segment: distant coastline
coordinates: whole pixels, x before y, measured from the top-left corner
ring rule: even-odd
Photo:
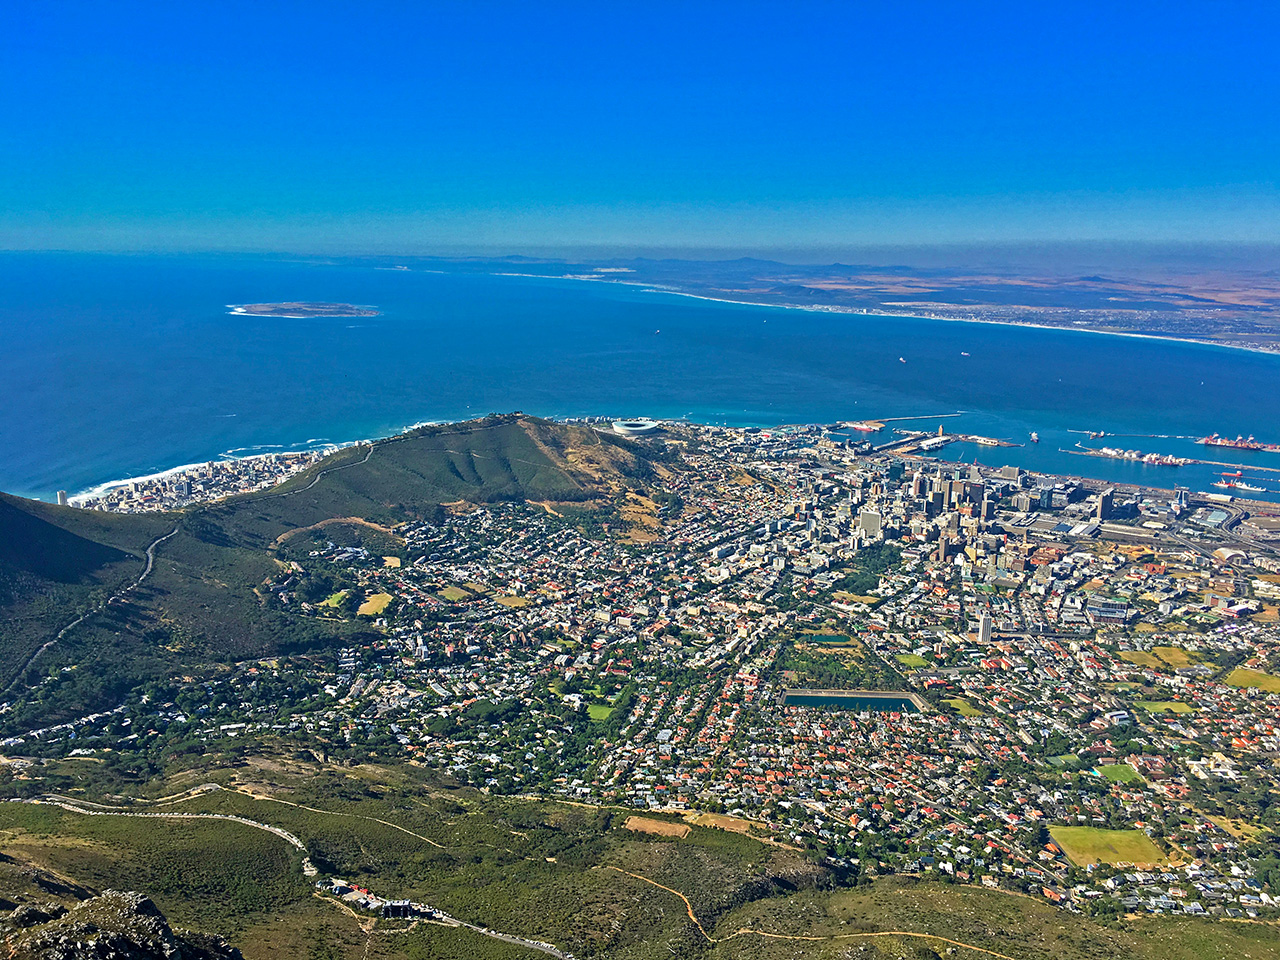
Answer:
[[[366,441],[357,440],[338,443],[323,441],[287,448],[285,444],[269,452],[237,453],[229,451],[217,459],[188,463],[147,474],[115,479],[93,485],[68,496],[68,504],[75,506],[100,498],[112,491],[131,484],[147,485],[196,471],[214,464],[224,464],[244,461],[263,460],[309,454],[327,455],[349,446],[353,446]]]
[[[228,304],[230,315],[295,319],[372,317],[379,315],[380,311],[370,306],[362,306],[344,303],[299,301],[295,302],[262,303],[244,304]]]
[[[903,417],[944,409],[970,412],[959,431],[1028,445],[998,450],[959,441],[950,458],[1001,462],[1053,475],[1084,474],[1117,482],[1171,483],[1168,468],[1069,455],[1081,434],[1106,431],[1110,443],[1174,457],[1207,457],[1187,439],[1217,433],[1280,442],[1264,398],[1280,374],[1280,359],[1147,342],[1174,339],[1197,344],[1201,329],[1136,326],[1129,335],[1119,313],[1106,322],[1133,340],[1041,339],[1044,329],[1091,330],[1084,314],[1049,312],[1040,324],[1034,311],[973,313],[983,327],[921,326],[935,307],[894,308],[811,297],[798,288],[756,291],[727,279],[714,289],[695,278],[617,273],[592,276],[623,286],[548,283],[592,268],[561,264],[474,264],[464,271],[422,277],[339,268],[277,263],[264,276],[259,264],[91,259],[63,288],[12,264],[4,278],[22,295],[23,311],[5,326],[8,348],[0,370],[25,389],[13,391],[1,490],[51,501],[60,489],[83,496],[106,482],[135,481],[168,468],[258,453],[296,451],[330,442],[389,436],[422,419],[463,420],[488,411],[521,409],[554,419],[612,413],[757,428]],[[230,319],[226,305],[251,303],[236,290],[344,297],[343,303],[377,305],[377,319]],[[1178,469],[1177,483],[1209,491],[1223,468],[1192,464]],[[1243,452],[1209,459],[1279,467],[1277,454]],[[842,314],[863,308],[905,321]],[[806,313],[742,312],[771,305]],[[117,295],[102,301],[98,290],[119,282]],[[57,354],[48,349],[49,329],[60,331]],[[137,378],[105,375],[123,363]],[[174,322],[138,322],[157,310]],[[703,309],[676,297],[713,302]],[[496,273],[527,275],[500,281]]]
[[[953,316],[934,314],[901,312],[889,307],[874,309],[834,305],[770,302],[719,297],[685,291],[668,285],[621,279],[611,275],[559,275],[506,272],[494,272],[492,276],[605,283],[637,287],[649,292],[742,306],[751,306],[821,313],[926,320],[1028,328],[1051,331],[1082,333],[1209,346],[1270,356],[1280,356],[1280,350],[1244,344],[1169,335],[1109,330],[1082,325],[1065,326],[1040,322]]]

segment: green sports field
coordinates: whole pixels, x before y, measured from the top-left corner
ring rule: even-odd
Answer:
[[[1117,864],[1125,863],[1144,864],[1162,864],[1167,862],[1165,856],[1147,835],[1137,830],[1116,830],[1079,826],[1051,827],[1051,835],[1071,861],[1080,867],[1098,863]]]
[[[1269,692],[1280,692],[1280,677],[1258,671],[1237,667],[1225,678],[1226,683],[1233,686],[1258,689]]]
[[[1134,701],[1136,706],[1150,713],[1167,712],[1177,714],[1187,714],[1193,712],[1193,707],[1189,704],[1179,701],[1141,701]]]
[[[1134,768],[1126,764],[1107,765],[1096,768],[1096,772],[1111,782],[1125,783],[1142,783],[1143,779]]]

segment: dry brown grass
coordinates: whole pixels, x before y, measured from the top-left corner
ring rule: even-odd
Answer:
[[[1195,656],[1188,651],[1178,647],[1166,646],[1157,646],[1152,648],[1152,652],[1168,665],[1175,668],[1189,666],[1195,662]]]
[[[357,611],[358,615],[373,616],[381,614],[391,602],[393,598],[390,594],[384,593],[378,593],[367,598],[359,607]]]
[[[1280,678],[1260,671],[1237,667],[1223,680],[1226,684],[1238,687],[1259,689],[1268,692],[1275,692],[1280,693]]]
[[[682,839],[688,836],[692,828],[686,824],[657,820],[633,815],[628,817],[622,826],[631,831],[654,835]]]
[[[1241,820],[1223,816],[1211,816],[1207,818],[1236,838],[1250,840],[1261,832],[1261,828]]]
[[[832,594],[834,598],[842,602],[849,603],[859,603],[867,605],[874,605],[878,603],[881,598],[877,596],[865,595],[858,595],[843,591],[838,591]]]
[[[305,527],[300,527],[289,530],[277,537],[273,545],[278,546],[295,536],[302,533],[318,530],[337,525],[344,525],[360,527],[373,530],[383,534],[402,544],[404,540],[390,528],[358,517],[340,517],[327,519]]]
[[[1051,828],[1051,836],[1072,862],[1079,866],[1086,866],[1097,863],[1119,864],[1130,863],[1140,866],[1160,866],[1169,862],[1155,844],[1142,832],[1136,829],[1124,830],[1115,830],[1078,826],[1062,826]]]
[[[740,818],[711,813],[701,813],[689,819],[694,825],[714,828],[741,834],[750,834],[753,828],[768,830],[767,826]]]
[[[649,498],[629,491],[619,511],[621,517],[629,530],[624,540],[633,543],[647,543],[657,539],[661,531],[661,523],[657,516],[658,505]]]
[[[1150,652],[1134,651],[1125,651],[1120,654],[1120,658],[1128,662],[1139,665],[1158,669],[1164,667],[1176,668],[1188,666],[1196,662],[1195,655],[1180,647],[1166,646],[1157,646],[1152,648]]]

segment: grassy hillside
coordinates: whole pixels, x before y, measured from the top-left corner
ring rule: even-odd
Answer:
[[[82,583],[102,568],[126,558],[127,553],[114,547],[87,539],[22,510],[8,499],[0,499],[0,567],[15,577],[24,573],[36,578],[65,583]]]
[[[138,576],[147,544],[173,524],[168,517],[121,517],[55,506],[0,494],[0,691],[8,686],[20,668],[42,644],[104,597]]]
[[[152,807],[140,802],[119,809],[230,815],[282,828],[299,838],[316,866],[380,893],[429,902],[462,919],[519,936],[551,941],[582,959],[651,960],[668,957],[814,960],[855,957],[873,960],[994,956],[1024,960],[1181,960],[1233,956],[1280,960],[1280,940],[1273,925],[1217,922],[1187,918],[1140,918],[1109,924],[1062,912],[1037,897],[900,876],[847,888],[795,851],[699,825],[680,838],[635,833],[624,826],[629,810],[485,796],[410,767],[338,768],[280,757],[233,769],[212,766],[190,771],[178,782],[148,784],[143,792],[163,796],[211,780],[227,788]],[[127,884],[148,894],[174,920],[229,937],[249,957],[512,957],[536,955],[456,928],[380,921],[362,932],[338,903],[314,897],[300,869],[302,854],[272,834],[235,821],[88,816],[46,806],[0,802],[0,896],[15,904],[37,898],[73,901],[93,890]],[[99,798],[123,785],[103,780],[110,771],[64,762],[40,770],[41,787]],[[0,785],[0,797],[18,787]]]
[[[148,544],[173,526],[173,519],[165,515],[120,516],[46,504],[0,493],[0,608],[31,599],[53,585],[65,587],[93,587],[113,584],[127,571],[134,571]]]
[[[0,688],[38,689],[3,716],[3,729],[18,732],[116,704],[126,691],[154,677],[214,669],[218,663],[344,643],[364,627],[352,622],[326,622],[267,607],[257,588],[281,570],[281,545],[292,536],[338,518],[360,522],[316,529],[316,535],[374,536],[385,551],[388,534],[376,531],[407,519],[432,515],[448,502],[551,501],[609,515],[626,490],[640,488],[651,467],[634,446],[591,430],[510,414],[455,425],[424,427],[402,436],[339,451],[278,488],[172,514],[120,515],[51,505],[0,495]],[[17,675],[35,652],[66,626],[138,577],[149,543],[177,528],[156,552],[154,568],[147,581],[84,621]],[[65,666],[84,668],[64,675]]]
[[[204,510],[205,517],[237,541],[267,547],[286,532],[337,517],[357,517],[384,525],[427,515],[441,504],[462,501],[481,503],[509,500],[585,502],[607,499],[620,490],[626,477],[646,477],[649,467],[633,450],[588,428],[553,424],[534,418],[513,415],[442,426],[429,426],[370,445],[344,449],[266,494],[247,495]]]
[[[140,556],[147,544],[173,527],[174,514],[162,513],[136,514],[128,515],[86,510],[19,498],[8,494],[0,493],[0,500],[50,525],[64,529],[81,537]]]

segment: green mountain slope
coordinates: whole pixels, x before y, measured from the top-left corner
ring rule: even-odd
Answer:
[[[170,520],[161,516],[124,517],[54,506],[0,494],[0,690],[4,689],[40,646],[96,603],[138,576],[143,566],[146,546]]]
[[[588,428],[554,424],[534,418],[508,414],[452,425],[423,427],[400,436],[340,451],[266,494],[250,495],[208,508],[204,515],[233,539],[264,547],[287,531],[337,517],[357,517],[386,525],[428,514],[440,504],[461,501],[480,503],[510,500],[585,502],[606,499],[616,492],[621,478],[647,476],[649,466],[635,451]]]
[[[117,548],[85,538],[20,509],[7,499],[0,499],[0,568],[15,576],[22,572],[38,578],[65,583],[80,583],[107,565],[123,560],[128,555]]]
[[[0,701],[12,699],[14,708],[3,715],[3,729],[19,732],[107,706],[150,677],[215,668],[217,663],[346,643],[368,626],[359,622],[313,619],[266,604],[258,588],[284,568],[281,546],[291,533],[336,519],[355,519],[382,526],[431,515],[445,503],[526,500],[576,504],[583,509],[608,508],[628,489],[640,485],[651,469],[636,447],[584,427],[564,426],[517,414],[446,426],[424,427],[399,437],[341,450],[278,488],[172,514],[119,515],[56,506],[4,496],[0,500],[0,590],[0,664]],[[150,575],[133,587],[144,566],[147,547],[162,536]],[[58,632],[93,607],[96,611],[50,647]],[[39,696],[21,696],[40,685]]]

